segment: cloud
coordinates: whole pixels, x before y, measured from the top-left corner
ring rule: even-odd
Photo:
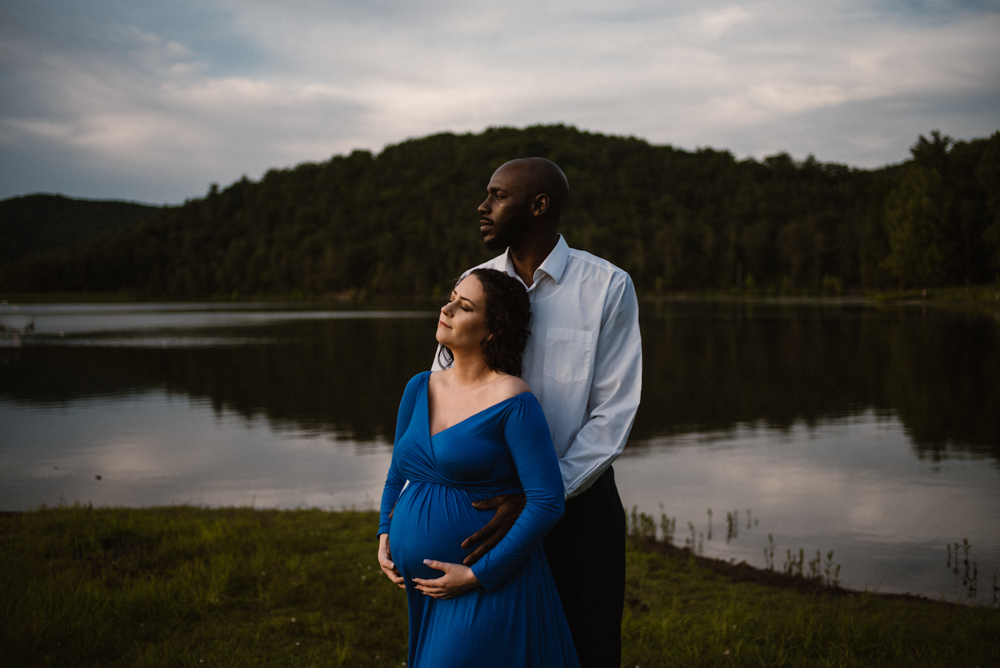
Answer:
[[[709,145],[759,157],[783,150],[866,167],[903,160],[917,135],[936,128],[956,137],[986,136],[1000,127],[1000,115],[990,103],[1000,97],[1000,8],[988,3],[874,3],[852,0],[806,6],[786,0],[752,2],[600,3],[353,2],[225,0],[197,3],[110,2],[100,4],[42,0],[0,9],[0,151],[0,197],[48,189],[86,196],[176,201],[203,193],[207,185],[360,148],[378,150],[385,145],[436,131],[480,131],[488,126],[561,122],[600,132],[634,135],[687,148]]]
[[[693,32],[709,39],[717,39],[729,32],[732,27],[749,21],[753,16],[743,7],[736,4],[718,9],[705,11],[699,15]]]

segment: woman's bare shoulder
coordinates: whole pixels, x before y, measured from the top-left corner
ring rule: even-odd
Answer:
[[[507,374],[503,374],[496,382],[496,401],[502,401],[525,392],[531,392],[529,385],[522,378]]]

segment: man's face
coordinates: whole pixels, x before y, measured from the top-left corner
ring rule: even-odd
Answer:
[[[521,170],[511,165],[503,165],[494,173],[487,187],[488,195],[478,209],[481,217],[480,228],[487,249],[493,251],[501,251],[516,243],[530,225],[532,218],[530,211],[530,199],[521,177]]]

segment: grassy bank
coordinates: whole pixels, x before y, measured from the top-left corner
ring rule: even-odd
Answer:
[[[372,512],[272,511],[191,508],[97,509],[74,507],[5,514],[0,517],[0,637],[5,666],[399,666],[406,658],[406,615],[404,596],[381,575],[375,560],[377,516]],[[632,544],[629,548],[627,603],[623,628],[626,666],[987,666],[1000,664],[1000,610],[815,588],[800,581],[777,586],[762,584],[661,546]]]

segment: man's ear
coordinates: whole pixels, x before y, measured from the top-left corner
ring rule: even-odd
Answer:
[[[537,217],[544,215],[547,212],[551,205],[551,199],[549,195],[545,193],[537,194],[532,201],[530,209],[532,214]]]

